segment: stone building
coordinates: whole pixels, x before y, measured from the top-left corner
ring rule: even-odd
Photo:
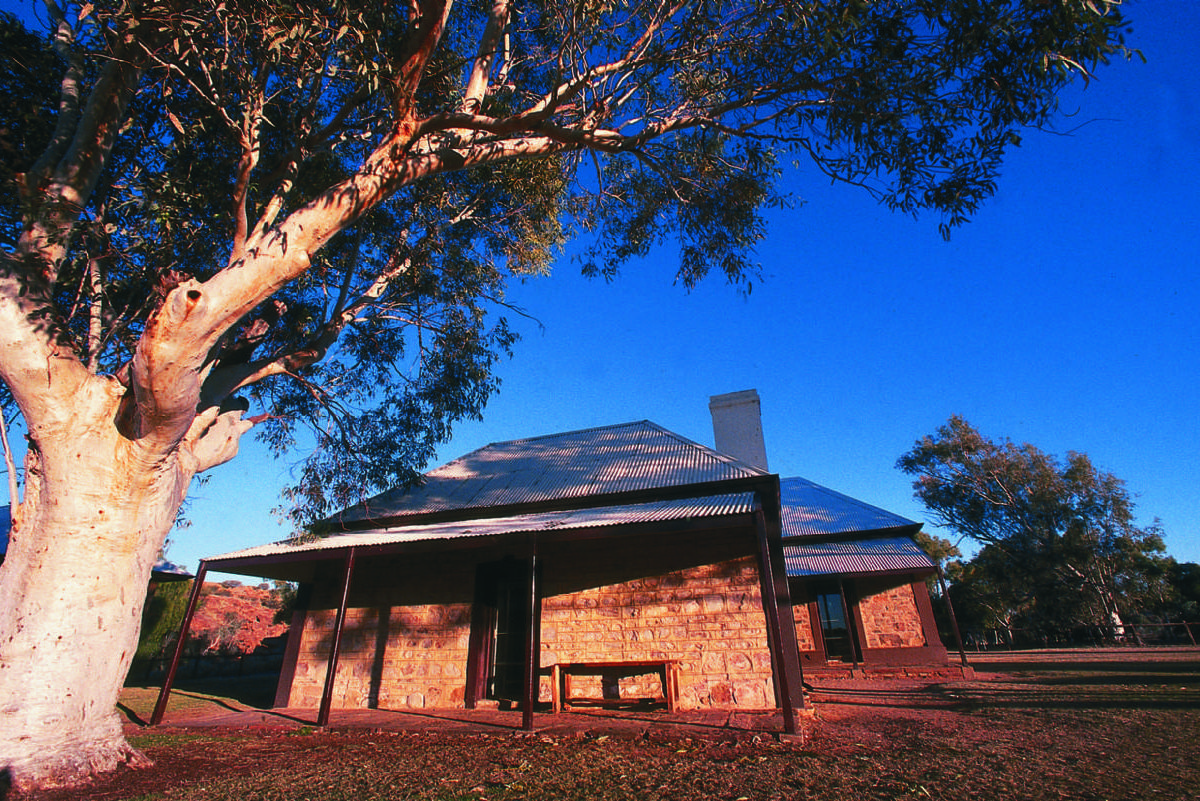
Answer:
[[[669,709],[783,709],[789,729],[801,698],[801,659],[811,667],[921,661],[946,664],[921,580],[934,566],[910,540],[919,525],[800,479],[781,480],[766,469],[754,391],[712,399],[717,449],[698,444],[646,421],[489,445],[427,473],[417,486],[389,491],[341,512],[309,541],[276,543],[208,559],[201,569],[296,581],[302,587],[275,705],[295,707],[363,707],[395,708],[520,706],[530,727],[533,708],[567,704],[665,702]],[[722,414],[744,414],[750,408],[750,451],[744,449],[745,425],[723,426],[736,439],[723,442]]]
[[[865,669],[941,668],[948,664],[947,652],[939,637],[925,580],[936,573],[936,565],[912,539],[922,525],[801,478],[789,478],[781,480],[782,538],[799,648],[806,669]]]

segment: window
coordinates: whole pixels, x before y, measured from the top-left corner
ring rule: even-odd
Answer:
[[[825,656],[827,660],[853,661],[853,653],[850,627],[846,619],[841,592],[817,594],[816,600],[825,648]]]

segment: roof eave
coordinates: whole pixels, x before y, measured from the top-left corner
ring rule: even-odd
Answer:
[[[794,580],[817,579],[836,577],[844,579],[866,578],[871,577],[910,575],[916,577],[921,577],[938,574],[936,566],[923,567],[895,568],[876,570],[843,572],[788,574],[789,581]]]
[[[535,536],[542,542],[570,542],[609,538],[621,538],[678,533],[711,529],[751,527],[758,509],[757,504],[753,511],[707,517],[594,526],[564,529],[523,530],[461,538],[412,540],[377,544],[342,544],[324,548],[253,556],[207,559],[205,563],[210,571],[254,576],[265,575],[259,570],[277,566],[310,562],[340,560],[350,548],[354,548],[358,557],[376,557],[394,555],[420,549],[459,550],[483,549],[505,541]]]
[[[764,473],[758,475],[738,477],[705,482],[642,489],[623,492],[582,496],[527,503],[462,508],[425,513],[392,515],[346,521],[339,527],[314,529],[320,533],[340,531],[348,532],[390,527],[476,520],[497,517],[511,517],[528,514],[586,509],[743,492],[756,492],[771,484],[778,485],[778,474]],[[333,518],[327,518],[322,524],[330,522]]]

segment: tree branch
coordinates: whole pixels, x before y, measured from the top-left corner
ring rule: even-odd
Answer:
[[[7,481],[10,499],[9,509],[14,522],[19,510],[20,502],[19,491],[15,465],[7,432],[7,425],[2,410],[0,410],[0,445],[2,445],[4,462],[8,477]]]
[[[41,271],[40,280],[51,286],[56,278],[57,271],[69,248],[80,213],[89,200],[107,164],[112,147],[133,95],[141,72],[139,63],[130,60],[138,43],[128,30],[122,33],[113,56],[104,66],[84,109],[73,128],[74,135],[63,156],[52,169],[34,204],[33,223],[27,226],[18,244],[17,252],[27,267],[36,261]],[[77,85],[64,78],[64,93],[78,94]],[[57,153],[62,142],[53,142],[48,153]],[[78,103],[71,98],[67,105]]]
[[[494,0],[487,24],[481,37],[478,50],[460,108],[464,113],[473,114],[480,110],[488,86],[491,69],[501,41],[501,36],[508,24],[509,10],[509,0]]]
[[[241,154],[232,198],[234,210],[235,228],[230,260],[232,262],[241,258],[244,251],[249,229],[248,218],[249,190],[251,176],[259,161],[260,147],[260,139],[259,134],[262,117],[264,87],[257,81],[252,98],[248,98],[240,133]]]
[[[417,17],[414,30],[400,59],[400,69],[393,85],[392,106],[396,121],[401,123],[410,119],[414,113],[416,95],[428,64],[440,41],[454,0],[417,0],[414,4]]]
[[[231,460],[237,455],[241,437],[254,426],[254,422],[243,418],[244,410],[238,409],[220,413],[217,407],[209,407],[196,416],[184,440],[184,444],[195,459],[194,472],[200,473]]]

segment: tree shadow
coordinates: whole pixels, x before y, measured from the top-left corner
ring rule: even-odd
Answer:
[[[172,698],[179,696],[208,701],[236,711],[243,711],[221,700],[229,699],[246,707],[262,710],[270,710],[274,705],[275,692],[280,674],[274,672],[242,676],[187,678],[177,678],[173,685],[171,694]],[[126,686],[158,690],[161,685],[156,682],[132,684]],[[138,722],[137,715],[131,712],[125,712],[132,722]]]
[[[1089,674],[1104,674],[1107,678],[1117,674],[1155,674],[1168,673],[1189,674],[1200,679],[1200,660],[1176,661],[1144,661],[1122,660],[1098,661],[1010,661],[1006,661],[992,665],[978,664],[977,671],[1009,674],[1019,673],[1042,674],[1082,673]]]
[[[141,727],[145,727],[150,725],[148,721],[144,719],[128,706],[123,703],[118,703],[117,708],[129,721]]]
[[[1091,677],[1048,677],[1044,679],[1024,681],[1017,679],[985,685],[958,686],[940,685],[929,688],[945,695],[952,703],[953,708],[960,711],[978,711],[982,709],[1073,710],[1128,710],[1132,711],[1200,709],[1200,695],[1194,689],[1195,676],[1190,676],[1184,681],[1164,682],[1161,676],[1154,680],[1118,674]]]

